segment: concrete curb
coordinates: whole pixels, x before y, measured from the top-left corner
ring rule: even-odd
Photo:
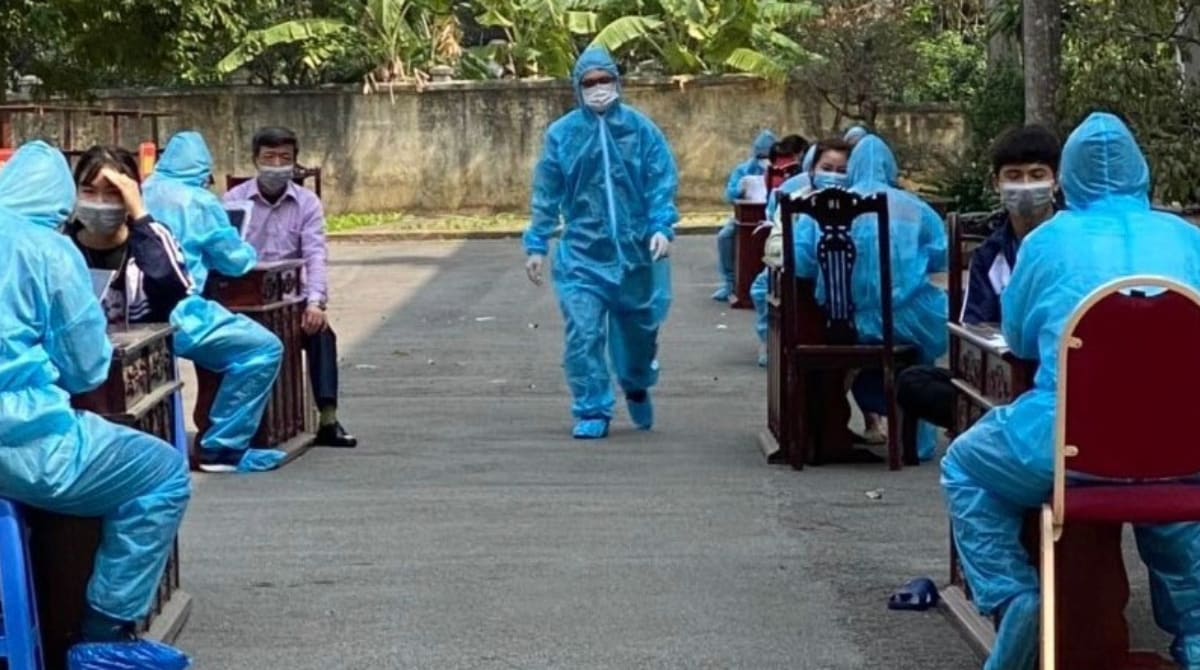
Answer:
[[[332,242],[351,243],[393,242],[402,241],[441,241],[510,239],[519,238],[522,233],[518,231],[399,231],[374,233],[349,231],[345,233],[328,233],[328,240]],[[677,235],[685,236],[715,234],[722,226],[716,225],[709,226],[693,226],[677,230]]]

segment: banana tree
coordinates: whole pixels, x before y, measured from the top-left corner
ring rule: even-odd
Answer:
[[[328,18],[304,18],[287,21],[248,33],[242,43],[217,64],[220,75],[228,75],[274,49],[289,47],[300,49],[302,64],[315,70],[325,66],[330,60],[346,56],[348,52],[358,52],[369,64],[368,83],[372,85],[411,80],[424,81],[426,67],[440,63],[455,64],[462,54],[457,21],[454,15],[452,0],[366,0],[356,20]]]
[[[477,4],[484,10],[477,18],[479,25],[502,30],[505,36],[504,43],[490,45],[474,51],[475,58],[501,63],[508,72],[517,77],[536,76],[568,77],[581,47],[598,28],[599,14],[596,9],[601,3],[597,0],[480,0]]]
[[[820,15],[821,7],[807,0],[649,0],[639,5],[637,13],[624,15],[608,20],[592,42],[632,58],[655,58],[661,60],[670,72],[678,74],[718,73],[732,70],[750,73],[774,80],[785,79],[792,67],[810,59],[812,55],[787,34],[790,29]]]

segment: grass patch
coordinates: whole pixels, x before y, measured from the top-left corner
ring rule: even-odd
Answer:
[[[515,214],[502,214],[475,216],[455,215],[436,217],[397,213],[371,213],[367,214],[341,214],[327,217],[327,231],[332,234],[351,232],[360,233],[419,232],[423,233],[492,232],[523,232],[528,224],[528,216]],[[720,224],[728,214],[721,212],[703,212],[683,215],[680,227],[712,226]]]

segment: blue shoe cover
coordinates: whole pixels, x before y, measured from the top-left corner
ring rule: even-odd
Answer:
[[[1036,592],[1025,592],[1012,598],[1004,610],[995,644],[983,670],[1036,670],[1038,663],[1040,644],[1040,595]]]
[[[237,467],[237,473],[251,473],[271,471],[280,467],[287,458],[287,453],[280,450],[270,449],[256,449],[252,448],[246,450]]]
[[[1200,670],[1200,635],[1183,635],[1175,638],[1171,646],[1171,655],[1178,665],[1185,670]]]
[[[769,361],[768,355],[765,353],[763,353],[758,356],[757,360],[757,364],[759,368],[764,368],[768,367]]]
[[[912,580],[890,596],[887,607],[891,610],[902,611],[925,611],[937,605],[940,599],[939,593],[935,583],[930,579],[925,577]]]
[[[68,653],[68,670],[186,670],[191,667],[191,660],[180,651],[170,646],[156,642],[141,640],[143,641],[103,643],[83,643],[73,646]]]
[[[632,421],[639,430],[647,431],[652,429],[654,422],[654,412],[652,400],[647,393],[643,401],[639,402],[629,399],[627,403],[628,410]]]
[[[724,285],[717,289],[712,295],[712,299],[716,301],[727,302],[729,299],[732,292],[730,287],[728,285]]]
[[[576,439],[601,439],[607,437],[609,428],[609,420],[601,418],[599,419],[582,419],[577,422],[573,431],[573,437]]]

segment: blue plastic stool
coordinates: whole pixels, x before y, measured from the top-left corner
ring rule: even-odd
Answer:
[[[0,615],[2,622],[0,633],[0,659],[7,661],[9,670],[43,670],[44,666],[36,608],[36,601],[25,526],[18,506],[8,500],[0,499]]]

